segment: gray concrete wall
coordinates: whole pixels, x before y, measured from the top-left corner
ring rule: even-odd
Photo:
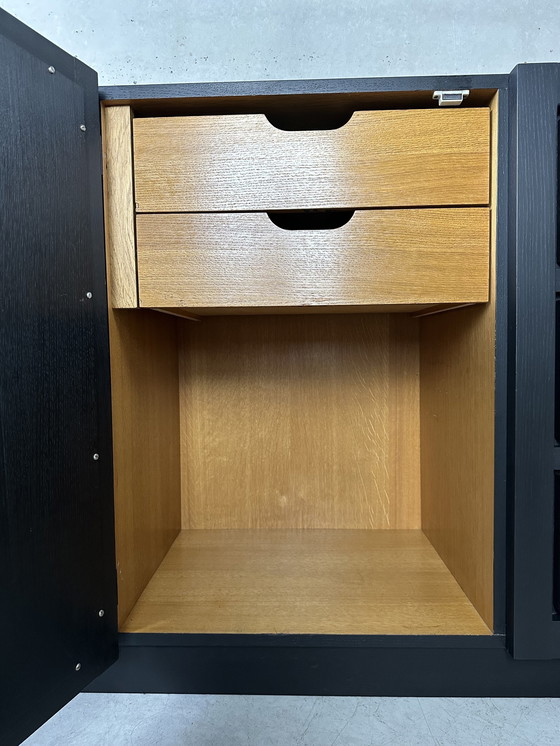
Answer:
[[[101,84],[188,82],[241,80],[509,72],[518,62],[560,61],[560,7],[554,0],[473,0],[464,3],[457,0],[378,0],[150,0],[4,0],[2,7],[98,71]]]

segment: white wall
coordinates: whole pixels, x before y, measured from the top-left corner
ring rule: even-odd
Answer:
[[[97,70],[101,85],[119,84],[273,79],[487,73],[505,73],[521,61],[560,61],[560,9],[556,2],[541,0],[470,0],[435,0],[428,2],[405,0],[244,0],[5,0],[2,7]]]

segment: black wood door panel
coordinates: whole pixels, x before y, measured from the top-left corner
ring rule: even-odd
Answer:
[[[107,321],[103,240],[99,112],[96,74],[0,10],[0,416],[0,648],[1,652],[0,743],[18,743],[116,659],[116,610]]]
[[[511,388],[514,426],[511,430],[510,462],[511,491],[508,517],[510,526],[508,632],[510,648],[517,659],[560,659],[560,623],[554,608],[555,567],[560,560],[555,547],[555,522],[559,517],[555,505],[555,400],[560,394],[555,375],[556,324],[556,286],[558,239],[558,108],[560,104],[560,64],[523,64],[514,69],[510,77],[509,93],[510,105],[510,156],[509,227],[510,245],[511,351],[510,370],[514,379]]]

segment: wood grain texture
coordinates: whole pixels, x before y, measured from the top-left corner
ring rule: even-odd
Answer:
[[[424,209],[357,211],[347,224],[335,230],[284,230],[274,225],[265,213],[140,215],[137,219],[139,291],[141,305],[148,307],[233,307],[407,304],[485,302],[488,298],[489,214],[487,208],[442,209]]]
[[[170,547],[180,529],[181,497],[179,438],[179,399],[176,330],[176,321],[173,317],[148,311],[110,311],[111,375],[112,387],[115,524],[119,610],[119,623],[123,622]]]
[[[132,308],[138,306],[136,267],[136,249],[134,211],[132,136],[132,111],[128,105],[102,108],[103,136],[104,197],[108,275],[110,287],[111,303],[114,308]]]
[[[487,108],[452,110],[407,110],[359,111],[342,127],[332,130],[285,131],[277,129],[262,115],[236,115],[142,118],[134,120],[135,179],[137,208],[139,212],[173,212],[243,210],[282,210],[429,205],[486,205],[489,200],[489,117]]]
[[[182,457],[183,528],[419,528],[420,522],[418,351],[418,322],[404,315],[375,315],[209,317],[199,324],[180,324],[181,453]]]
[[[125,632],[268,634],[340,634],[486,635],[490,632],[446,567],[421,531],[320,530],[310,531],[263,530],[207,531],[182,531],[123,626]]]
[[[487,305],[467,308],[423,318],[420,322],[421,421],[422,528],[488,626],[493,627],[494,519],[494,475],[495,307],[497,164],[497,98],[492,107],[492,184],[491,261],[490,301]]]

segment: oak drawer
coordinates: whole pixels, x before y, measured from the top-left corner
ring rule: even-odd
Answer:
[[[489,201],[489,111],[486,107],[457,110],[401,110],[357,111],[344,126],[334,130],[282,131],[271,125],[264,115],[236,115],[142,118],[134,120],[135,197],[138,212],[222,211],[233,210],[274,210],[451,205],[486,205]]]
[[[488,300],[489,270],[489,210],[484,208],[421,209],[356,211],[346,224],[334,230],[286,230],[275,225],[266,213],[152,214],[137,216],[137,241],[140,305],[148,307],[229,308],[397,304],[432,304],[484,302]]]

